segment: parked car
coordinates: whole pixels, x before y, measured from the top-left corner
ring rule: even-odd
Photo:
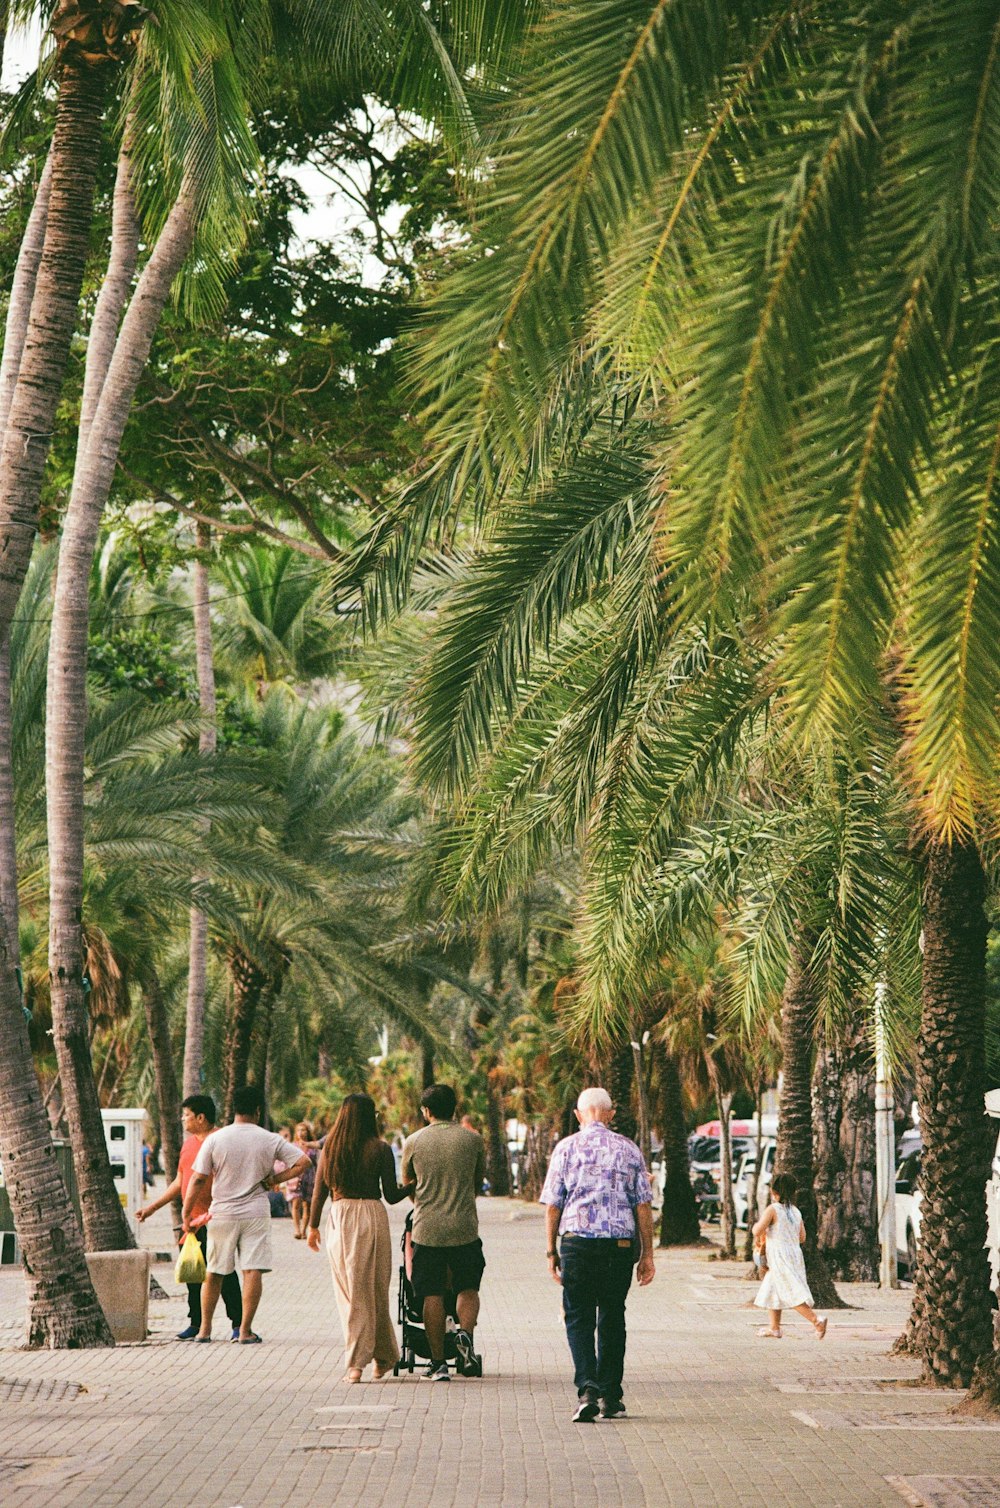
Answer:
[[[897,1261],[900,1274],[912,1278],[915,1273],[920,1234],[922,1193],[919,1184],[922,1150],[918,1147],[908,1152],[897,1168],[895,1187],[895,1210]]]
[[[701,1218],[710,1221],[720,1218],[721,1204],[721,1152],[719,1138],[693,1133],[688,1142],[691,1181],[699,1202]],[[752,1147],[752,1143],[746,1136],[733,1136],[731,1140],[732,1165],[731,1174],[735,1194],[735,1187],[738,1171],[748,1150]]]
[[[751,1143],[738,1165],[734,1186],[734,1201],[738,1228],[745,1228],[748,1222],[748,1206],[750,1182],[756,1164],[757,1154],[755,1145]],[[761,1142],[762,1169],[757,1189],[757,1210],[754,1220],[764,1211],[769,1199],[769,1188],[773,1172],[776,1149],[776,1138],[765,1136]]]

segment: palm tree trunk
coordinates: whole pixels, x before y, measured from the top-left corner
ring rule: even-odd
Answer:
[[[633,1105],[634,1058],[630,1042],[626,1040],[601,1053],[595,1060],[595,1069],[598,1083],[608,1091],[615,1106],[613,1129],[635,1141],[640,1133]]]
[[[19,251],[9,299],[2,359],[0,363],[0,452],[2,447],[18,377],[45,236],[52,177],[51,156],[46,161]],[[12,726],[9,628],[0,635],[0,908],[7,923],[9,960],[16,972],[20,967],[19,938],[19,909],[12,751]],[[6,0],[0,4],[0,68],[8,14]]]
[[[20,968],[19,937],[19,910],[15,796],[12,763],[12,724],[10,642],[8,633],[0,643],[0,910],[7,926],[8,964],[17,973]]]
[[[88,338],[74,477],[75,491],[87,456],[89,441],[115,350],[122,316],[134,281],[139,255],[140,229],[133,188],[133,164],[130,147],[130,127],[128,123],[118,159],[113,199],[111,244],[108,265],[95,308]]]
[[[691,1182],[681,1083],[676,1061],[662,1043],[654,1047],[657,1062],[659,1095],[656,1120],[661,1141],[664,1172],[662,1209],[658,1244],[662,1247],[697,1243],[701,1236],[697,1202]]]
[[[435,1081],[435,1058],[433,1045],[425,1040],[421,1045],[421,1070],[422,1088],[426,1089],[432,1086]]]
[[[251,1038],[249,1078],[260,1089],[263,1100],[261,1123],[266,1125],[270,1104],[271,1052],[275,1014],[288,967],[287,959],[278,965],[262,992],[256,1013],[254,1027]]]
[[[721,1256],[730,1259],[735,1258],[735,1211],[732,1186],[732,1150],[730,1126],[733,1093],[724,1088],[716,1059],[710,1050],[705,1055],[706,1068],[715,1096],[720,1125],[720,1200],[722,1247]]]
[[[118,1249],[133,1244],[110,1173],[89,1050],[83,981],[84,745],[90,571],[102,514],[109,494],[123,431],[163,307],[194,238],[195,208],[191,187],[183,188],[141,276],[116,341],[114,336],[135,267],[138,233],[127,152],[123,149],[116,189],[112,248],[108,274],[95,314],[94,370],[88,353],[84,424],[60,546],[48,664],[46,735],[46,778],[50,881],[49,958],[53,1031],[84,1217],[85,1238],[91,1250]]]
[[[548,1120],[534,1122],[528,1126],[523,1154],[519,1162],[518,1191],[520,1198],[527,1203],[536,1204],[543,1184],[549,1160],[557,1138],[557,1128]]]
[[[742,1258],[749,1263],[753,1262],[754,1241],[752,1228],[757,1216],[759,1189],[759,1180],[763,1134],[762,1130],[763,1110],[764,1079],[762,1071],[758,1069],[755,1090],[755,1119],[757,1130],[755,1154],[753,1165],[747,1180],[747,1211],[746,1230]],[[751,1270],[748,1276],[756,1276],[755,1271]]]
[[[167,1179],[171,1182],[176,1175],[181,1143],[180,1127],[181,1117],[181,1105],[174,1062],[168,1015],[159,978],[154,971],[150,971],[142,986],[142,997],[146,1026],[152,1054],[159,1118],[160,1139]]]
[[[88,253],[96,176],[102,150],[104,106],[110,73],[71,59],[63,65],[50,155],[51,175],[43,248],[0,456],[0,632],[7,632],[15,610],[35,536],[43,470],[47,458],[71,342],[76,330],[79,300]]]
[[[810,935],[800,928],[792,953],[781,1006],[782,1076],[775,1172],[792,1173],[798,1187],[797,1202],[806,1228],[805,1258],[808,1280],[816,1304],[822,1308],[843,1307],[825,1262],[817,1247],[817,1208],[813,1185],[813,1149],[811,1076],[813,1043],[818,1007],[815,982],[810,967],[814,944]]]
[[[34,289],[26,328],[22,300],[10,312],[23,330],[23,338],[9,349],[18,366],[0,443],[0,640],[7,636],[31,553],[37,521],[41,482],[73,335],[88,251],[97,168],[101,156],[103,113],[109,71],[70,58],[62,67],[53,138],[40,190],[49,200],[29,222],[34,242],[19,265],[24,300],[33,277]],[[12,958],[0,937],[0,1151],[29,1283],[29,1344],[74,1347],[113,1344],[87,1272],[77,1220],[53,1158],[47,1118],[40,1098]],[[39,255],[36,242],[44,223],[44,241]]]
[[[817,1244],[834,1276],[849,1281],[877,1281],[879,1267],[875,1171],[874,1065],[864,1010],[859,1010],[841,1042],[823,1046],[817,1052],[813,1083],[815,1189],[818,1211]]]
[[[988,1125],[983,1112],[986,955],[985,879],[977,846],[969,840],[928,847],[923,900],[924,943],[921,1024],[917,1054],[917,1089],[923,1137],[921,1234],[913,1304],[906,1340],[922,1359],[927,1380],[950,1386],[967,1386],[981,1357],[986,1363],[976,1389],[989,1383],[992,1341],[984,1193],[991,1161]]]
[[[36,283],[44,245],[52,180],[52,159],[50,154],[45,164],[22,240],[10,291],[2,359],[0,363],[0,447],[3,439],[16,387],[29,324]]]
[[[0,928],[0,1150],[6,1186],[23,1255],[28,1294],[28,1346],[56,1349],[114,1345],[105,1317],[96,1297],[85,1260],[79,1223],[55,1158],[47,1118],[34,1067],[20,995],[5,949],[5,928]]]
[[[249,1065],[253,1028],[261,997],[268,983],[268,976],[251,958],[240,950],[234,949],[229,953],[228,964],[230,976],[230,1008],[228,1013],[224,1073],[224,1122],[230,1122],[233,1114],[233,1097],[236,1091],[246,1085]]]
[[[211,534],[208,526],[197,525],[197,552],[193,565],[193,612],[197,678],[201,724],[199,746],[201,753],[211,754],[215,752],[217,740],[215,679],[209,592],[209,578],[206,556],[211,544]],[[204,1026],[207,974],[207,919],[200,907],[192,906],[190,916],[188,983],[183,1080],[185,1096],[198,1092],[201,1082],[204,1046]]]
[[[487,1148],[491,1191],[495,1196],[508,1197],[512,1194],[511,1164],[507,1142],[502,1092],[493,1070],[495,1065],[487,1064],[486,1082],[487,1096]]]

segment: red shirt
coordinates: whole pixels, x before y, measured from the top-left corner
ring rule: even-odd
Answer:
[[[181,1199],[184,1200],[193,1174],[193,1164],[203,1144],[204,1139],[192,1134],[185,1139],[180,1152],[178,1162],[178,1170],[181,1186]],[[212,1181],[210,1175],[206,1184],[200,1189],[199,1194],[192,1207],[189,1221],[190,1227],[196,1227],[207,1223],[212,1194]]]

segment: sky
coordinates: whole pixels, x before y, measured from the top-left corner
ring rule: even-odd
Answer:
[[[306,211],[294,214],[293,222],[296,235],[304,249],[310,242],[331,240],[336,243],[340,235],[362,223],[362,217],[356,205],[343,195],[331,191],[330,186],[318,172],[306,166],[300,170],[298,177],[309,198],[310,206]],[[42,29],[36,24],[28,29],[13,29],[7,38],[0,87],[9,90],[17,86],[37,66]],[[363,283],[376,288],[385,276],[385,269],[375,256],[364,256],[361,269]]]
[[[12,29],[7,38],[0,84],[4,89],[9,89],[21,82],[26,75],[36,66],[41,32],[37,25],[26,31],[22,28]]]

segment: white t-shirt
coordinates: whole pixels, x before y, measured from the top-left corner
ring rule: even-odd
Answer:
[[[262,1181],[272,1173],[276,1162],[288,1168],[298,1162],[303,1154],[301,1149],[289,1143],[277,1134],[250,1123],[235,1123],[212,1133],[205,1140],[194,1162],[194,1173],[212,1175],[212,1200],[209,1213],[214,1218],[266,1217],[270,1211],[267,1191],[261,1187]]]

